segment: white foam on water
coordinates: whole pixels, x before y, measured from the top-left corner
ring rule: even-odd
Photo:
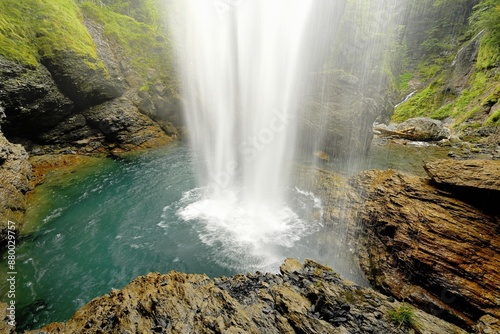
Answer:
[[[178,204],[177,216],[183,221],[194,225],[200,241],[211,248],[217,250],[216,262],[225,267],[242,269],[242,268],[271,271],[276,271],[279,265],[290,253],[294,246],[302,238],[318,230],[320,222],[310,219],[309,211],[313,208],[317,209],[319,201],[312,193],[294,191],[293,195],[305,205],[295,211],[288,206],[284,205],[280,207],[263,202],[254,202],[242,204],[239,197],[241,190],[226,191],[212,197],[205,196],[202,187],[186,192]]]

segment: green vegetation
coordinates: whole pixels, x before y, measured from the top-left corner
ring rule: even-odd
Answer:
[[[437,107],[441,105],[443,97],[439,92],[439,91],[443,83],[439,80],[437,80],[420,92],[416,94],[406,102],[398,107],[395,112],[392,119],[396,122],[401,122],[409,118],[421,116],[430,116],[429,110],[433,110],[439,108]],[[440,118],[445,118],[445,116]]]
[[[488,69],[499,65],[500,61],[500,19],[500,0],[484,0],[474,7],[474,12],[471,18],[471,25],[474,31],[477,32],[484,31],[485,35],[481,42],[481,48],[478,56],[477,67],[480,70]]]
[[[160,78],[174,85],[171,50],[169,39],[163,29],[158,0],[133,1],[127,0],[41,0],[26,0],[22,1],[2,0],[0,4],[0,54],[8,59],[26,65],[37,66],[44,57],[51,58],[60,51],[71,51],[83,57],[83,61],[92,68],[105,66],[98,59],[95,45],[83,22],[83,14],[102,25],[105,33],[116,46],[122,48],[124,56],[130,60],[130,65],[144,79],[156,80]]]
[[[413,71],[415,79],[423,83],[427,82],[426,86],[405,103],[398,106],[392,118],[394,122],[400,122],[412,117],[425,116],[437,119],[453,118],[456,127],[495,126],[500,124],[498,110],[487,115],[492,106],[498,102],[500,87],[500,76],[497,71],[500,63],[500,0],[461,0],[454,2],[447,0],[426,0],[418,6],[416,0],[412,0],[414,8],[410,8],[411,17],[406,25],[408,52],[414,52]],[[481,32],[480,45],[476,64],[467,82],[457,89],[452,82],[453,68],[449,66],[460,48],[464,46]],[[404,92],[407,87],[405,83],[409,75],[405,73],[399,77],[399,89]],[[441,15],[440,21],[431,19],[436,15]],[[448,13],[444,12],[444,8],[448,8]]]
[[[172,52],[169,38],[161,29],[161,22],[159,18],[159,9],[154,4],[154,0],[146,1],[142,2],[143,7],[136,7],[132,6],[133,1],[95,1],[88,0],[84,1],[80,1],[80,6],[84,14],[98,23],[104,28],[104,32],[108,38],[123,49],[123,53],[129,60],[131,65],[143,78],[153,80],[159,78],[166,79],[165,82],[174,83],[173,77]],[[141,19],[141,22],[132,17],[115,11],[128,12]]]
[[[406,72],[399,76],[399,90],[402,91],[406,91],[410,88],[409,83],[413,78],[413,73],[409,72]]]
[[[421,116],[430,117],[436,119],[443,119],[450,117],[455,119],[457,125],[475,118],[484,106],[490,106],[495,104],[498,98],[497,94],[491,93],[495,88],[498,90],[500,86],[498,80],[491,80],[484,72],[477,72],[471,77],[469,87],[464,89],[458,97],[448,92],[444,83],[442,75],[425,88],[395,110],[392,120],[396,122],[401,122],[409,118]]]
[[[6,58],[27,65],[36,66],[42,57],[52,57],[57,51],[70,50],[89,59],[97,59],[95,46],[83,23],[83,18],[76,4],[71,0],[1,0],[0,5],[0,54]]]
[[[392,310],[388,313],[388,317],[390,321],[397,325],[398,327],[415,328],[417,324],[416,321],[416,316],[413,309],[408,304],[403,303],[396,309]]]

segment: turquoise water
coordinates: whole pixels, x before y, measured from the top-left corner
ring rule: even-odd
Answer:
[[[67,320],[79,308],[94,298],[109,292],[113,288],[120,289],[138,276],[154,271],[165,273],[174,270],[191,273],[204,273],[212,277],[256,271],[277,272],[282,261],[288,257],[311,258],[333,266],[331,261],[341,255],[332,248],[334,234],[326,232],[321,223],[313,219],[303,220],[298,217],[321,211],[320,203],[312,194],[296,189],[290,190],[297,216],[293,222],[284,224],[272,233],[256,237],[263,239],[256,243],[245,235],[247,226],[221,226],[211,221],[197,221],[182,218],[186,211],[193,209],[193,203],[199,203],[203,189],[197,187],[191,165],[193,159],[188,148],[181,144],[164,149],[120,160],[105,159],[93,171],[71,176],[70,181],[44,185],[43,193],[48,206],[36,230],[24,238],[17,250],[17,303],[19,328],[37,328],[47,323]],[[343,274],[347,277],[358,274],[348,268]]]
[[[17,318],[20,328],[37,328],[47,323],[68,320],[76,310],[94,298],[109,292],[113,288],[120,289],[138,276],[154,271],[165,273],[174,270],[191,273],[204,273],[212,277],[256,271],[277,272],[282,261],[287,257],[310,258],[331,266],[344,277],[359,283],[362,279],[346,253],[335,248],[339,237],[338,231],[331,231],[313,218],[321,215],[321,201],[312,194],[298,189],[290,189],[289,193],[295,218],[268,234],[247,235],[256,231],[247,230],[248,225],[238,223],[239,216],[235,214],[233,226],[226,226],[209,219],[217,216],[218,212],[203,221],[189,219],[190,211],[213,211],[211,205],[200,201],[203,189],[197,187],[192,166],[194,161],[189,148],[180,144],[141,155],[117,160],[105,159],[89,171],[81,170],[65,178],[63,182],[49,182],[42,186],[44,209],[37,221],[35,231],[24,237],[17,250]],[[432,156],[445,156],[445,150],[433,148],[393,147],[375,147],[369,158],[356,169],[379,168],[397,168],[418,174],[424,172],[421,168],[422,161]],[[226,207],[219,208],[222,213],[232,205],[230,201]],[[0,286],[2,296],[6,287]],[[336,168],[325,163],[325,168]]]
[[[210,252],[197,241],[196,231],[190,225],[178,223],[173,213],[163,209],[183,197],[184,190],[194,188],[189,152],[184,147],[175,147],[134,158],[119,160],[105,160],[96,174],[84,177],[69,185],[58,185],[44,191],[54,206],[48,213],[37,231],[24,240],[18,250],[18,304],[23,308],[18,316],[21,323],[33,328],[48,322],[68,319],[75,311],[93,298],[108,292],[113,288],[120,288],[137,276],[152,271],[166,272],[172,269],[189,272],[198,271],[212,275],[231,272],[215,265],[211,259],[198,255]],[[171,220],[176,227],[162,228],[161,222]]]

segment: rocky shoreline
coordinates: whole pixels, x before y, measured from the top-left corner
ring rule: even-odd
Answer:
[[[341,279],[333,270],[307,259],[304,263],[288,258],[281,267],[279,274],[257,273],[212,279],[200,274],[185,274],[174,271],[164,275],[153,273],[139,277],[121,290],[115,290],[104,296],[95,299],[81,309],[66,323],[54,323],[37,330],[26,332],[35,334],[52,333],[288,333],[467,333],[459,328],[417,309],[410,309],[412,322],[399,322],[393,315],[405,305],[392,298]]]
[[[427,163],[428,177],[416,177],[391,170],[365,171],[348,178],[322,169],[301,171],[310,178],[304,183],[324,199],[324,223],[336,228],[345,228],[354,256],[373,288],[365,288],[343,280],[331,269],[309,260],[303,263],[290,259],[285,262],[279,274],[255,273],[210,279],[205,275],[192,275],[174,272],[165,275],[153,273],[138,278],[122,290],[116,290],[87,304],[65,323],[54,323],[28,333],[164,332],[169,333],[388,333],[493,333],[500,331],[499,309],[500,251],[498,224],[500,212],[495,204],[500,198],[500,190],[493,176],[498,175],[500,161],[446,159]],[[393,323],[390,315],[409,304],[417,320],[414,326]],[[474,199],[479,197],[492,199],[479,204]],[[447,179],[443,181],[439,173],[445,173]]]

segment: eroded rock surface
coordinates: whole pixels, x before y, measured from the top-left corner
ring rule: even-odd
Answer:
[[[358,286],[339,278],[337,274],[328,268],[308,260],[303,263],[288,258],[281,268],[281,275],[259,273],[212,279],[200,274],[185,274],[173,271],[165,275],[153,273],[138,278],[121,290],[114,290],[110,294],[95,299],[80,309],[67,323],[54,323],[28,333],[243,333],[407,333],[409,329],[389,321],[388,315],[391,311],[400,307],[400,303],[371,289]],[[457,327],[416,309],[415,319],[420,333],[466,333]]]
[[[28,160],[28,155],[25,150],[21,145],[13,144],[8,141],[0,131],[0,249],[4,246],[6,241],[8,221],[10,220],[15,223],[16,230],[24,218],[26,207],[25,193],[30,189],[31,165]]]
[[[357,243],[357,255],[364,270],[373,285],[379,289],[399,298],[407,300],[440,317],[469,328],[485,315],[500,319],[500,234],[498,216],[488,214],[472,205],[452,197],[451,194],[434,187],[428,179],[409,176],[390,170],[362,172],[351,180],[351,184],[359,191],[363,204],[358,212]]]
[[[439,185],[451,188],[456,187],[466,190],[471,188],[481,190],[485,193],[492,191],[498,195],[500,194],[500,161],[492,160],[460,160],[444,159],[425,163],[424,168],[427,173],[432,180]]]

